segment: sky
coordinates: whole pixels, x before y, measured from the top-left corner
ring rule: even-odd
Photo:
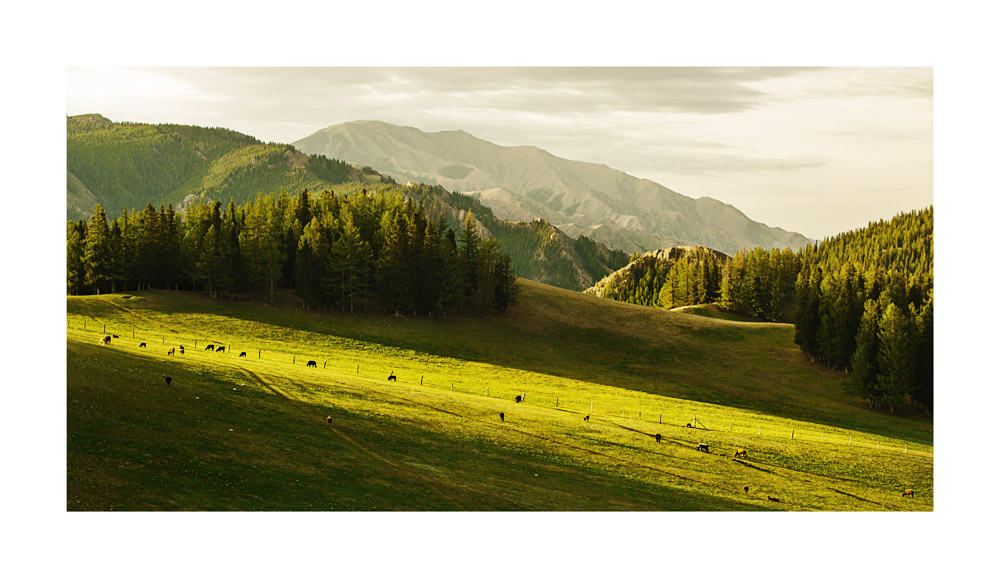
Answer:
[[[933,68],[927,67],[337,67],[67,67],[67,114],[99,113],[114,121],[187,124],[226,127],[271,142],[290,143],[331,125],[357,120],[378,120],[428,131],[461,130],[503,146],[533,145],[567,159],[598,163],[656,182],[688,197],[712,197],[737,207],[752,219],[818,239],[867,225],[870,221],[929,206],[933,201]]]

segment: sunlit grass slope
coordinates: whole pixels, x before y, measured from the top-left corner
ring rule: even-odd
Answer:
[[[180,291],[68,298],[68,509],[461,510],[856,510],[931,509],[933,496],[931,423],[922,417],[881,415],[841,393],[842,375],[813,366],[794,348],[791,326],[726,321],[621,304],[523,281],[522,304],[508,317],[433,319],[306,310],[251,301],[212,300]],[[120,336],[105,347],[96,343],[104,330]],[[186,353],[167,356],[167,348],[184,344]],[[222,354],[203,349],[209,343],[228,347]],[[900,497],[905,487],[917,490],[914,499]],[[712,453],[694,451],[697,443],[708,443]],[[734,458],[735,449],[748,449],[747,458]]]

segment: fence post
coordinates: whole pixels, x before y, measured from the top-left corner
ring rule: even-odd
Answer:
[[[791,432],[791,436],[790,439],[794,439],[794,428]]]
[[[823,442],[823,439],[824,435],[821,431],[821,442]]]
[[[293,357],[293,362],[291,363],[295,364],[295,360],[296,358],[294,354]]]
[[[731,422],[730,427],[730,432],[731,434],[733,429],[733,425]]]
[[[359,371],[360,367],[358,363],[356,370],[356,375],[359,375]]]
[[[591,413],[593,413],[593,403],[589,404],[591,405]]]
[[[625,416],[625,411],[623,408],[622,414],[622,418],[626,417]]]
[[[84,320],[83,325],[83,329],[86,330],[86,320]]]
[[[556,397],[555,400],[555,406],[558,407],[558,397]]]
[[[904,454],[907,453],[907,444],[904,444]]]
[[[849,436],[849,446],[852,445],[853,436]]]
[[[662,425],[662,413],[658,414],[658,423],[661,423]]]
[[[327,360],[324,360],[324,369],[326,368],[327,364]]]
[[[489,386],[487,386],[486,391],[486,396],[489,397]]]
[[[102,332],[105,333],[106,333],[106,323],[102,325]]]
[[[423,376],[421,376],[420,384],[422,387],[423,383]]]
[[[761,426],[758,426],[758,435],[761,435]]]
[[[262,350],[258,349],[258,359],[262,358],[261,357],[261,351]]]
[[[641,411],[639,411],[638,414],[638,420],[642,421],[641,420]]]
[[[132,331],[132,335],[133,341],[135,337],[134,332],[134,328]]]

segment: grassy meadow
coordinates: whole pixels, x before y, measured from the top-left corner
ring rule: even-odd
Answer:
[[[791,325],[736,321],[627,305],[521,280],[521,304],[505,317],[442,319],[301,309],[290,294],[274,306],[255,300],[216,300],[186,292],[159,291],[67,298],[67,510],[447,510],[570,511],[793,510],[933,510],[933,443],[930,418],[908,413],[885,415],[842,393],[843,374],[810,363],[793,344]],[[119,335],[106,346],[97,344],[104,332]],[[168,357],[167,349],[181,345],[186,351]],[[226,352],[206,351],[208,344],[226,346]],[[694,450],[698,443],[709,444],[710,454]],[[900,496],[906,487],[916,490],[913,499]],[[747,449],[747,457],[734,458],[736,449]]]

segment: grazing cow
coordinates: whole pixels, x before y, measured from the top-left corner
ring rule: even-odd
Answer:
[[[213,351],[215,346],[212,344],[208,344],[205,349],[207,351]]]
[[[146,348],[146,344],[145,342],[141,342],[139,345],[139,348]]]
[[[504,413],[502,412],[500,412],[500,419],[503,423],[504,419]]]
[[[905,489],[902,493],[903,498],[904,497],[911,497],[911,498],[915,497],[914,490],[912,489]]]
[[[707,453],[710,453],[708,444],[704,443],[699,443],[696,447],[697,452],[698,451],[703,451]]]
[[[584,421],[589,422],[590,417],[591,416],[587,415],[583,418]]]
[[[111,336],[109,335],[104,335],[106,336],[102,336],[99,340],[99,344],[102,345],[110,344],[111,340]]]
[[[242,357],[246,357],[246,353],[245,351],[240,353],[239,357],[244,358]]]
[[[658,433],[654,435],[657,443],[661,443],[661,435],[662,434]]]
[[[779,499],[774,497],[768,496],[767,497],[768,501],[779,502]]]
[[[748,494],[749,488],[748,486],[744,486],[744,490],[745,494]]]
[[[393,375],[393,371],[392,373],[391,371],[390,376],[388,376],[388,381],[397,381],[396,376]]]
[[[317,362],[312,360],[311,360],[307,362],[306,367],[317,367]]]
[[[225,351],[225,347],[223,346],[218,346],[215,351],[218,352],[223,352]]]
[[[328,425],[332,425],[332,416],[327,416],[326,421],[327,419]]]
[[[182,355],[185,353],[185,349],[183,345],[180,345],[179,347],[179,351]]]
[[[172,377],[168,376],[164,376],[165,378],[165,380],[168,386],[170,386],[172,381]]]
[[[167,354],[168,356],[173,355],[174,355],[175,351],[175,349],[176,348],[172,347],[170,349],[169,347]]]
[[[516,395],[518,396],[515,396],[515,401],[516,403],[520,403],[522,400],[521,396],[520,395]]]
[[[119,338],[119,336],[115,334],[112,334],[112,337],[115,338]]]
[[[734,457],[747,457],[747,453],[745,449],[740,449],[742,450],[737,450],[734,455]]]
[[[688,423],[684,425],[686,426],[685,427],[689,428],[693,427],[692,424]]]

